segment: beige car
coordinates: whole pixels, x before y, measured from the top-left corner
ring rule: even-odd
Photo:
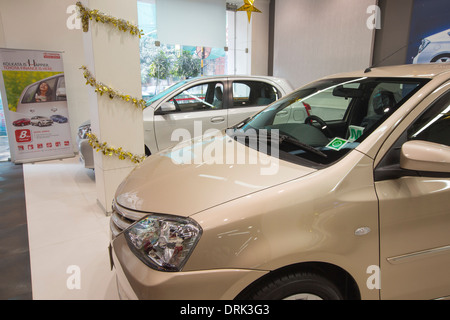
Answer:
[[[450,297],[450,173],[450,64],[433,64],[373,68],[358,72],[330,76],[309,84],[271,104],[266,109],[226,131],[206,134],[191,141],[181,141],[177,146],[151,156],[128,176],[118,188],[113,205],[111,256],[117,275],[120,297],[126,299],[437,299]],[[304,102],[312,108],[304,113]]]

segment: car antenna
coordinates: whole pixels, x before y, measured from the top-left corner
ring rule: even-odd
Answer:
[[[391,54],[387,56],[377,63],[372,65],[364,70],[364,74],[365,73],[371,72],[371,69],[379,65],[386,60],[392,56],[397,53],[401,50],[409,46],[411,42],[409,42],[409,43],[403,46]]]

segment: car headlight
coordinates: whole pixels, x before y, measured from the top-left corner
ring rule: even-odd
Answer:
[[[91,132],[91,126],[89,123],[88,125],[84,125],[79,127],[78,130],[78,137],[81,139],[87,139],[87,133]]]
[[[420,53],[427,47],[430,42],[430,41],[426,39],[422,39],[421,45],[419,46],[418,53]]]
[[[148,266],[154,269],[162,271],[181,271],[187,260],[198,242],[202,232],[201,228],[193,219],[172,216],[156,215],[152,214],[137,222],[124,231],[125,237],[130,248],[137,257]]]

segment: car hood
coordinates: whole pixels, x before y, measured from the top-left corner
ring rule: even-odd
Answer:
[[[432,35],[426,38],[428,40],[432,42],[437,42],[442,41],[446,42],[450,41],[450,29],[437,33]]]
[[[309,174],[317,170],[281,160],[276,157],[270,157],[246,146],[223,134],[222,134],[215,139],[199,138],[179,145],[148,157],[145,161],[134,169],[118,188],[115,196],[117,203],[126,208],[137,211],[189,216],[209,208]],[[181,161],[180,156],[188,154],[183,152],[190,152],[197,156]],[[223,149],[222,156],[217,156],[212,149],[217,150]],[[207,157],[208,153],[214,157]]]

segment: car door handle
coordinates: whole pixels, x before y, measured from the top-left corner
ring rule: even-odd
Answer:
[[[220,116],[216,116],[218,117],[212,117],[210,120],[210,122],[215,123],[220,123],[225,121],[225,118]]]

